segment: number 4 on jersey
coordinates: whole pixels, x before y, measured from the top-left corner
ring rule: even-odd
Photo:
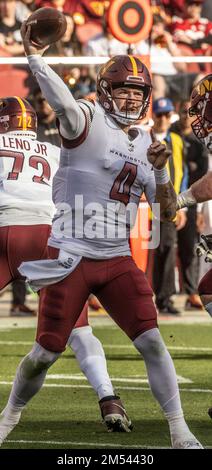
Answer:
[[[130,197],[130,191],[133,184],[136,178],[137,174],[137,165],[130,163],[126,162],[123,167],[121,171],[116,178],[110,192],[110,198],[114,200],[120,201],[126,205],[129,203]]]

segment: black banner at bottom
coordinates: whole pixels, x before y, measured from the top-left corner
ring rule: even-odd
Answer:
[[[97,469],[112,465],[132,468],[136,468],[144,466],[149,468],[158,467],[166,463],[177,465],[182,463],[189,466],[193,461],[195,465],[202,465],[205,463],[211,464],[212,450],[203,450],[196,452],[193,450],[183,450],[163,449],[159,450],[151,449],[143,449],[137,450],[133,449],[119,449],[115,450],[101,449],[52,449],[43,450],[39,449],[14,450],[0,449],[0,464],[2,470],[8,467],[10,463],[17,466],[20,465],[21,469],[26,467],[28,469],[32,466],[38,468],[44,465],[50,468],[56,468],[59,470],[63,465],[67,468],[73,467],[80,469]]]

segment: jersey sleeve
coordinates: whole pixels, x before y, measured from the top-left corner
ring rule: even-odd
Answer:
[[[66,148],[75,148],[82,144],[86,138],[89,132],[93,118],[95,110],[95,103],[84,99],[82,99],[77,101],[82,111],[85,115],[85,120],[86,124],[84,129],[82,133],[78,136],[77,137],[72,139],[68,138],[68,139],[64,137],[61,131],[60,127],[60,123],[58,119],[56,121],[60,136],[62,140],[63,146]]]
[[[31,71],[36,78],[43,94],[49,104],[55,112],[59,121],[60,133],[66,139],[70,140],[78,138],[84,131],[86,127],[86,118],[85,114],[77,102],[73,97],[70,91],[63,81],[48,65],[40,55],[32,55],[27,57]]]

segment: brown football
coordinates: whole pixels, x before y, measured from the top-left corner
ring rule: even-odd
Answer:
[[[66,30],[67,26],[66,17],[60,12],[56,9],[52,8],[44,7],[37,10],[30,15],[27,20],[26,25],[31,25],[31,31],[30,38],[32,42],[41,47],[57,42],[64,34]]]

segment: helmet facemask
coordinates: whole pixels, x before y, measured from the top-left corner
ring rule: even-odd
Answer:
[[[138,121],[141,117],[145,117],[149,104],[149,87],[145,86],[141,87],[137,87],[129,84],[128,86],[124,85],[122,89],[135,89],[135,91],[142,92],[141,97],[133,97],[133,98],[121,96],[121,94],[119,98],[118,96],[114,97],[114,89],[112,91],[113,111],[111,114],[118,122],[122,124],[129,125],[133,123]],[[125,101],[125,106],[124,104],[123,110],[120,110],[119,102],[120,104],[122,102]],[[119,87],[114,88],[116,89]]]
[[[191,125],[193,131],[196,136],[201,142],[204,145],[208,148],[208,150],[212,151],[212,124],[204,119],[199,115],[198,114],[197,118]]]
[[[191,125],[194,133],[199,140],[211,151],[212,149],[212,74],[209,74],[200,80],[194,88],[191,95],[191,106],[189,110],[189,116],[195,116],[196,118]]]
[[[150,103],[151,88],[146,85],[140,86],[133,84],[127,83],[121,83],[115,86],[110,86],[106,80],[102,80],[101,85],[104,91],[105,98],[104,105],[105,110],[115,119],[120,123],[125,125],[129,125],[136,122],[140,119],[145,117]],[[115,95],[114,91],[120,88],[124,90],[130,89],[134,89],[135,91],[142,92],[144,96],[132,98],[128,97],[123,90],[123,96],[119,96]],[[123,101],[125,101],[125,105],[120,109],[119,103],[123,105]]]
[[[150,101],[151,91],[152,89],[151,78],[148,70],[144,63],[136,56],[124,55],[113,56],[106,64],[101,67],[97,77],[97,93],[99,101],[104,110],[118,122],[127,126],[138,121],[146,115]],[[134,89],[133,96],[125,92],[127,88]],[[123,89],[123,97],[116,92],[117,89]],[[143,96],[135,93],[143,91]]]
[[[199,100],[199,101],[196,105],[191,107],[189,110],[189,114],[192,118],[192,116],[196,116],[196,119],[192,122],[191,126],[194,133],[203,145],[205,145],[211,152],[212,148],[212,122],[206,119],[205,114],[206,106],[208,105],[209,99],[209,93],[205,93],[204,100]]]

